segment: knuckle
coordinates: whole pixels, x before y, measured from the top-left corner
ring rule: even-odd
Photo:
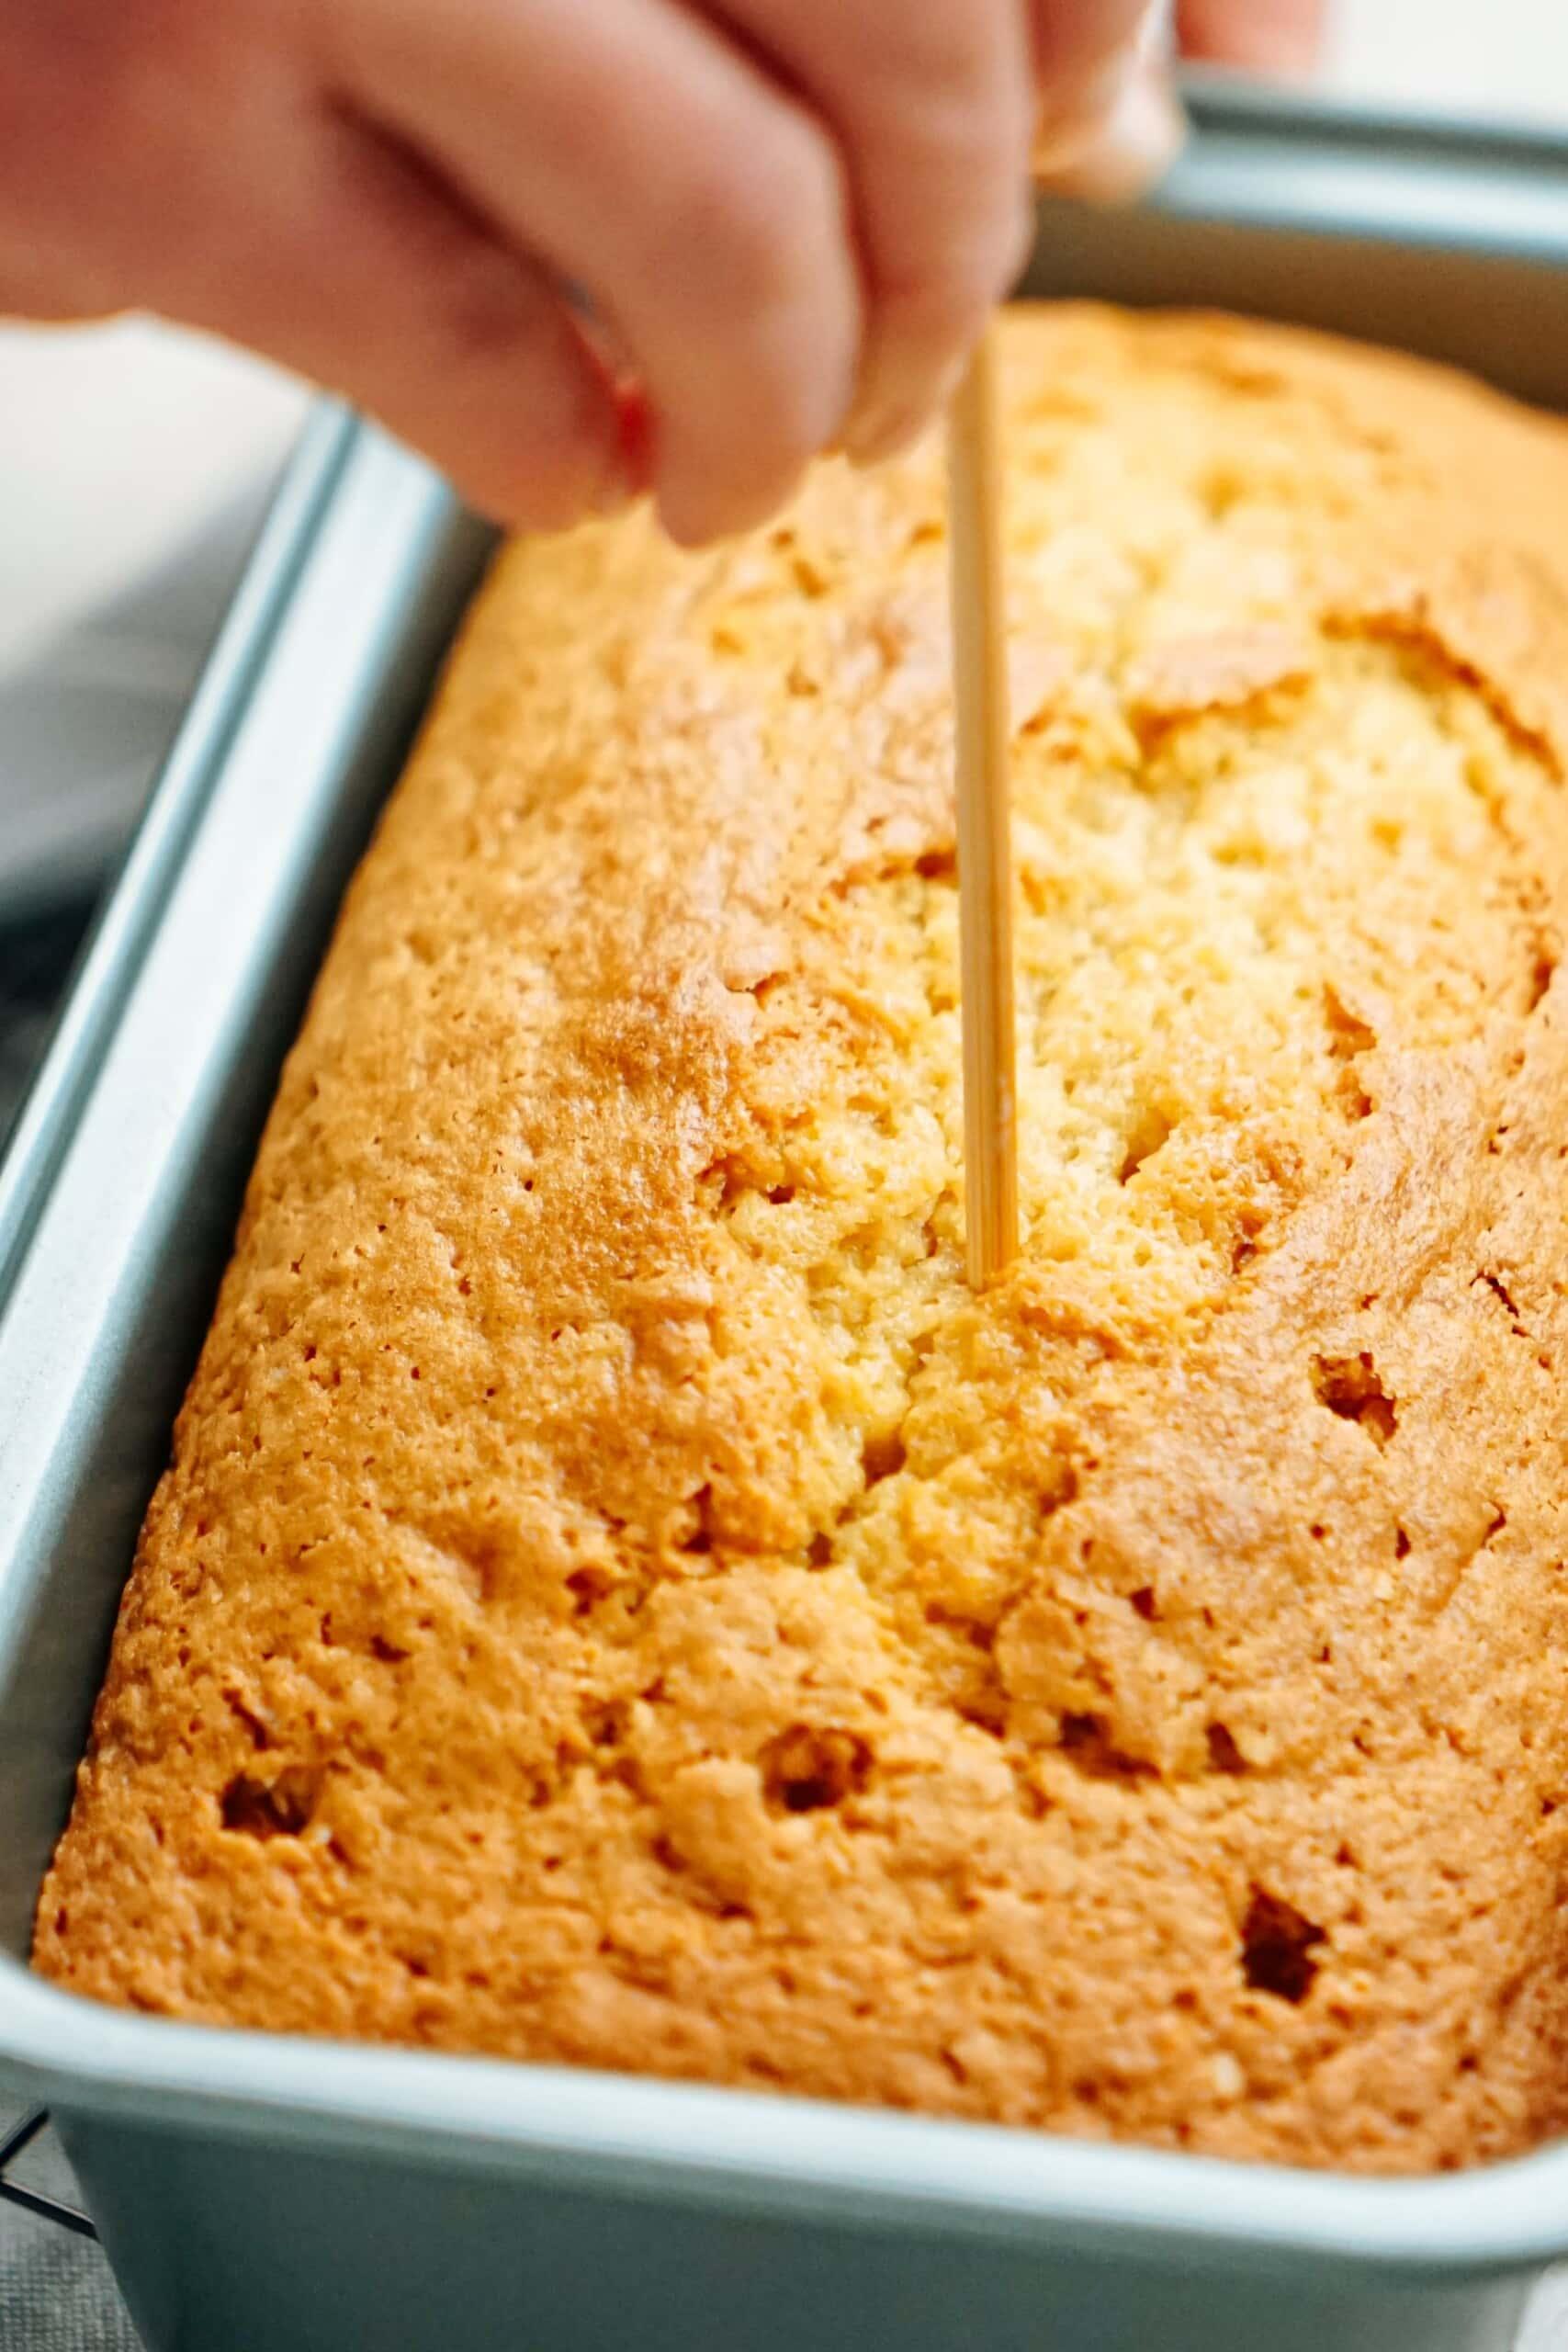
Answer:
[[[871,200],[871,263],[878,286],[908,283],[935,314],[964,314],[975,300],[993,299],[1019,264],[1033,129],[1033,108],[1027,83],[996,92],[985,107],[964,103],[950,87],[886,96],[864,144],[862,176]]]
[[[872,65],[899,86],[954,94],[961,100],[971,99],[977,89],[998,86],[1019,42],[1018,12],[1010,0],[902,0],[866,12]]]
[[[937,206],[953,220],[974,223],[1009,202],[1027,167],[1036,98],[1023,23],[1017,6],[936,6],[930,0],[911,0],[908,11],[879,11],[888,42],[886,55],[863,59],[852,126],[860,131],[861,168],[880,172],[910,215]]]
[[[949,199],[962,215],[972,219],[993,209],[1011,196],[1026,166],[1034,119],[1034,95],[1021,75],[990,90],[984,104],[976,104],[950,83],[904,93],[897,111],[882,135],[897,142],[909,176],[940,181]]]

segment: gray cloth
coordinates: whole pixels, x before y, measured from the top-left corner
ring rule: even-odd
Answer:
[[[0,2201],[0,2346],[6,2352],[141,2352],[141,2342],[118,2299],[106,2258],[96,2245]],[[74,2204],[81,2202],[62,2155],[48,2137],[31,2145],[17,2168],[17,2176],[28,2187]],[[20,2120],[20,2111],[0,2102],[0,2140]]]
[[[0,2203],[0,2346],[4,2352],[142,2352],[141,2343],[121,2306],[105,2259],[96,2247]],[[1568,2270],[1546,2278],[1532,2304],[1517,2352],[1568,2352]],[[60,2151],[46,2143],[29,2150],[26,2161],[27,2183],[75,2203],[79,2200]],[[0,2105],[0,2139],[19,2118]],[[452,2352],[461,2352],[460,2338],[455,2334]]]
[[[1561,2270],[1549,2275],[1532,2301],[1519,2342],[1518,2352],[1568,2352],[1568,2271]]]

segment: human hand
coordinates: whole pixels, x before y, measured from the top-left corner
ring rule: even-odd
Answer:
[[[474,502],[507,522],[555,527],[649,486],[672,533],[694,542],[750,525],[776,507],[812,455],[837,441],[868,458],[906,438],[930,417],[1025,249],[1037,74],[1056,175],[1090,187],[1104,159],[1149,143],[1148,80],[1121,65],[1144,11],[1135,0],[0,0],[0,311],[64,320],[141,307],[242,343],[347,394],[443,466]],[[1187,30],[1199,50],[1258,62],[1268,23],[1286,57],[1315,9],[1280,0],[1190,0]],[[567,299],[569,285],[588,289],[597,329]]]

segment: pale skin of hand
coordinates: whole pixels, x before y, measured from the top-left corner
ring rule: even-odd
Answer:
[[[0,0],[0,313],[62,322],[141,308],[236,341],[348,395],[434,459],[479,507],[510,525],[558,528],[649,487],[671,534],[694,544],[756,524],[777,507],[813,455],[830,446],[874,458],[927,423],[1024,252],[1031,154],[1059,182],[1101,191],[1156,156],[1160,119],[1136,51],[1141,0]],[[1287,73],[1310,62],[1325,0],[1187,0],[1178,28],[1192,54]],[[566,286],[584,288],[604,331],[586,331]]]

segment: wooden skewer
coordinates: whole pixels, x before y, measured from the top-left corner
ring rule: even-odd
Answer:
[[[957,829],[960,907],[967,1277],[976,1290],[996,1278],[1018,1251],[1016,1091],[1009,766],[1010,737],[1005,622],[995,333],[987,329],[953,403],[949,424],[951,585],[957,735]]]

